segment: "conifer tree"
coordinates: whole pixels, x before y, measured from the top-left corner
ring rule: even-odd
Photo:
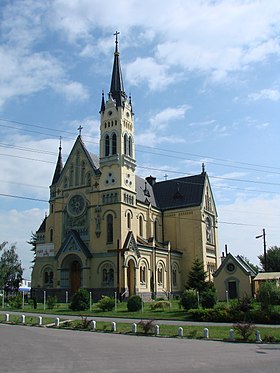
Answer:
[[[193,264],[189,274],[186,288],[189,289],[194,289],[200,292],[205,291],[207,287],[206,276],[207,278],[207,273],[208,272],[204,271],[204,266],[202,261],[197,258],[193,261]]]

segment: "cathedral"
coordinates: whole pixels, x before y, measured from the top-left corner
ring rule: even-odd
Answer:
[[[183,291],[194,259],[198,258],[202,261],[210,281],[218,263],[217,213],[211,188],[204,165],[200,174],[157,182],[155,177],[149,176],[144,179],[136,175],[134,116],[131,99],[125,93],[121,69],[117,33],[116,34],[115,47],[110,89],[107,100],[102,93],[100,113],[100,143],[99,156],[93,154],[88,151],[82,139],[81,130],[64,165],[60,143],[57,162],[50,188],[49,211],[36,233],[36,253],[32,276],[32,293],[41,300],[45,291],[61,300],[65,299],[66,291],[69,297],[80,288],[87,288],[95,301],[103,295],[116,296],[121,300],[137,293],[147,300],[156,297],[175,297]]]

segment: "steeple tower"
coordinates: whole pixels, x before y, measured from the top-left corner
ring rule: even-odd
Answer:
[[[105,189],[118,188],[120,187],[128,190],[132,193],[135,193],[135,178],[134,174],[136,166],[134,144],[134,115],[132,109],[131,97],[128,98],[124,90],[124,87],[119,56],[118,39],[119,32],[115,32],[115,47],[110,89],[106,102],[102,91],[102,96],[100,112],[100,169],[104,178],[104,182],[103,186]]]

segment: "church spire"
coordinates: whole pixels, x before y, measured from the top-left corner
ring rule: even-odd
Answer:
[[[116,38],[115,43],[114,61],[112,74],[110,91],[109,93],[112,98],[116,101],[116,106],[118,107],[123,105],[123,103],[126,99],[126,94],[125,94],[123,82],[121,68],[119,59],[118,42],[118,38],[119,32],[115,31],[117,32],[114,34]]]
[[[62,152],[61,141],[61,137],[60,140],[59,152],[56,166],[52,182],[51,186],[52,185],[53,185],[58,181],[62,171],[63,167],[62,155],[61,150]]]

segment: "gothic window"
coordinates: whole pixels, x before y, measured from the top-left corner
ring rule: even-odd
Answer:
[[[143,218],[141,214],[139,217],[139,236],[142,237],[143,237]]]
[[[109,135],[106,135],[105,140],[105,156],[109,156],[110,152],[110,142]]]
[[[50,232],[50,242],[53,242],[53,230],[51,227]]]
[[[109,287],[109,286],[113,286],[114,282],[114,271],[111,265],[109,264],[105,264],[102,269],[102,286]]]
[[[64,179],[64,188],[65,190],[68,186],[68,179],[66,176]]]
[[[132,139],[130,135],[128,142],[128,154],[131,158],[132,156]]]
[[[83,160],[82,164],[81,173],[81,185],[84,185],[85,183],[85,163]]]
[[[107,243],[113,243],[113,218],[112,214],[108,214],[107,217]]]
[[[130,229],[131,229],[131,215],[128,211],[127,216],[127,228]]]
[[[172,285],[173,287],[177,287],[177,270],[176,266],[173,266],[172,271]]]
[[[89,171],[86,176],[86,182],[87,186],[91,186],[91,175]]]
[[[163,268],[161,264],[158,266],[157,273],[157,281],[159,286],[163,286]]]
[[[112,135],[112,152],[113,156],[115,154],[117,154],[117,137],[115,133]]]
[[[124,153],[126,156],[127,152],[127,144],[128,146],[127,141],[128,143],[127,139],[127,136],[125,133],[124,138]]]
[[[76,160],[75,175],[75,185],[79,185],[80,168],[80,154],[81,153],[77,152]]]
[[[73,185],[73,172],[74,174],[73,168],[73,164],[71,164],[69,174],[69,187],[72,187]]]
[[[53,287],[53,272],[51,268],[47,268],[44,270],[43,279],[44,283],[44,287],[48,287],[49,288]]]
[[[146,267],[146,266],[143,262],[140,267],[140,283],[141,285],[145,285],[146,283],[147,274]]]
[[[208,216],[205,221],[206,227],[206,237],[207,243],[212,244],[213,244],[213,227],[212,222],[210,217]]]

